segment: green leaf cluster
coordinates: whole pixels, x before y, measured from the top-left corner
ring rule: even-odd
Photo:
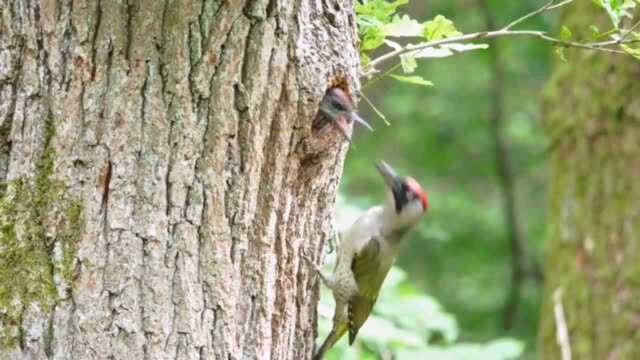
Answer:
[[[594,3],[605,10],[609,16],[615,28],[618,29],[624,17],[631,18],[633,17],[631,11],[636,7],[638,0],[593,0]]]
[[[390,2],[383,0],[373,0],[355,4],[355,10],[357,17],[358,30],[360,39],[360,47],[361,51],[372,50],[381,46],[384,42],[385,36],[384,27],[392,22],[392,17],[400,5],[408,4],[408,0],[398,0]]]
[[[449,37],[461,35],[462,33],[458,31],[452,21],[441,15],[437,15],[433,20],[427,21],[424,25],[424,37],[428,40],[436,40],[443,39]]]
[[[414,19],[407,14],[399,12],[398,7],[407,4],[408,0],[387,1],[383,0],[371,0],[356,4],[355,11],[357,15],[358,30],[360,41],[360,53],[363,65],[369,64],[369,54],[385,44],[394,49],[401,49],[401,45],[390,39],[395,38],[417,38],[420,42],[415,47],[429,42],[463,34],[455,26],[453,22],[442,15],[437,15],[434,19],[424,22],[420,22]],[[432,57],[430,52],[425,50],[406,53],[400,56],[400,65],[404,74],[412,74],[417,67],[417,58]],[[399,81],[415,85],[431,85],[431,82],[417,75],[407,76],[393,75],[392,78]],[[453,52],[444,48],[444,53],[440,53],[438,57],[450,56]]]

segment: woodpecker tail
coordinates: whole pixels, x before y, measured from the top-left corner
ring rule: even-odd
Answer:
[[[322,359],[327,351],[346,333],[347,329],[347,324],[345,323],[341,325],[335,325],[321,346],[313,357],[313,360],[322,360]]]

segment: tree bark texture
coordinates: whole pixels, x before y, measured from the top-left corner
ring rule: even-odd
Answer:
[[[540,359],[561,359],[561,348],[570,349],[573,359],[598,359],[619,360],[640,358],[640,100],[640,61],[629,56],[614,56],[582,51],[567,52],[568,63],[558,61],[547,91],[545,104],[546,126],[551,140],[550,159],[552,171],[550,187],[549,234],[545,268],[545,293],[539,340]],[[600,12],[590,1],[574,3],[566,15],[566,22],[571,29],[588,29]],[[556,339],[562,321],[553,310],[563,309],[569,341],[561,346]],[[563,295],[554,302],[553,294],[560,288]],[[605,20],[597,23],[600,29],[608,28]]]
[[[332,231],[334,197],[348,145],[334,127],[311,130],[319,102],[328,86],[340,86],[352,93],[357,85],[357,40],[352,1],[260,0],[233,1],[205,0],[0,0],[0,291],[0,359],[307,359],[311,354],[315,336],[317,281],[299,254],[317,255]]]

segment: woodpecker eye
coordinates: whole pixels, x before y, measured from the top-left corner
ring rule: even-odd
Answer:
[[[413,191],[407,184],[403,183],[402,185],[402,189],[405,194],[407,194],[407,198],[410,200],[413,200],[416,196],[416,195]]]

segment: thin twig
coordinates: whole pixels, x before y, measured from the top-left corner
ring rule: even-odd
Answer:
[[[360,95],[365,101],[374,111],[385,123],[388,127],[389,126],[391,125],[384,114],[373,104],[373,102],[369,100],[367,96],[362,91],[358,91]]]
[[[368,87],[385,77],[400,66],[401,66],[401,62],[398,62],[398,63],[391,67],[386,71],[382,74],[368,81],[362,86],[361,90],[363,90]]]
[[[622,35],[621,39],[623,40],[631,34],[632,34],[633,31],[640,26],[640,21],[638,21]]]
[[[582,48],[601,51],[619,53],[625,53],[622,51],[605,47],[622,43],[628,43],[635,42],[626,40],[622,41],[616,40],[588,43],[582,43],[557,39],[547,35],[544,31],[522,30],[495,30],[497,31],[479,32],[461,35],[427,42],[416,45],[410,45],[397,49],[391,51],[371,61],[366,67],[372,68],[390,59],[409,52],[413,52],[446,44],[469,41],[487,38],[494,38],[506,36],[530,36],[539,38],[561,46]]]
[[[547,8],[546,10],[553,10],[560,7],[568,4],[574,1],[572,0],[566,0],[562,2]]]
[[[507,31],[508,30],[517,25],[527,20],[532,17],[544,12],[550,8],[555,2],[555,0],[550,0],[547,4],[540,8],[521,17],[513,21],[503,28],[501,29]]]
[[[572,357],[571,352],[571,346],[567,324],[562,303],[563,289],[560,287],[553,292],[554,314],[556,329],[556,339],[561,352],[561,360],[571,360]]]
[[[502,30],[508,30],[521,23],[527,20],[544,12],[552,10],[566,5],[574,1],[572,0],[566,0],[559,3],[555,3],[556,0],[552,0],[542,7],[519,18],[505,26]]]
[[[623,43],[627,43],[627,41],[615,40],[601,42],[591,43],[582,43],[571,41],[566,41],[551,37],[545,34],[541,34],[537,36],[542,39],[561,46],[587,49],[620,54],[627,54],[623,51],[606,47],[607,46],[615,45]]]

